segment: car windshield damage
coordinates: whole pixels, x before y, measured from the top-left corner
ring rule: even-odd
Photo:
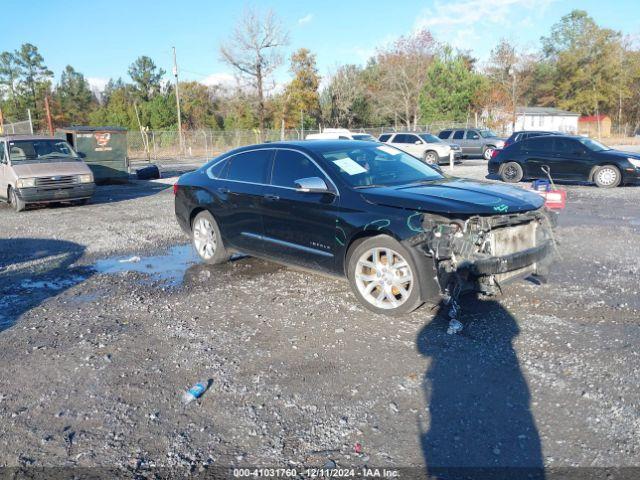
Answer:
[[[482,137],[485,138],[492,138],[497,137],[497,134],[491,130],[480,130],[479,132]]]
[[[47,139],[41,140],[26,140],[12,141],[8,142],[8,147],[10,160],[17,163],[21,162],[39,160],[48,160],[60,158],[78,160],[79,158],[68,143],[63,140]]]
[[[418,135],[426,142],[429,143],[444,143],[441,139],[431,134],[422,134]]]
[[[353,187],[360,188],[379,186],[390,186],[426,182],[443,178],[442,174],[414,157],[392,147],[385,145],[376,146],[372,145],[344,148],[322,152],[321,154],[328,162],[331,168],[344,180]]]
[[[584,137],[586,138],[581,138],[577,140],[589,149],[596,152],[603,151],[611,150],[611,148],[595,140],[588,138]]]
[[[354,140],[375,141],[377,140],[371,135],[369,134],[353,134],[352,136]]]

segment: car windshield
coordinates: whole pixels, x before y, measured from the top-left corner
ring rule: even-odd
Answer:
[[[43,139],[39,140],[16,140],[8,142],[9,157],[11,161],[16,163],[28,161],[41,160],[49,160],[59,158],[72,159],[76,160],[79,158],[68,143],[66,141],[57,139]]]
[[[584,137],[586,138],[580,138],[577,140],[589,149],[597,152],[602,151],[611,150],[611,148],[595,140],[588,138]]]
[[[376,140],[372,135],[368,134],[352,134],[353,139],[356,140],[372,141],[376,141]]]
[[[430,143],[444,143],[441,139],[431,134],[425,133],[427,134],[421,134],[419,135],[425,142]]]
[[[444,176],[436,170],[416,158],[388,145],[367,145],[355,147],[352,145],[348,147],[320,152],[327,161],[331,169],[352,187],[359,188],[400,185],[426,182],[440,179]]]
[[[484,138],[492,138],[497,137],[497,134],[491,130],[487,130],[481,130],[479,131],[480,135]]]

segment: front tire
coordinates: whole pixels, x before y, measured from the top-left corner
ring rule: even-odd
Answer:
[[[517,183],[521,181],[523,177],[523,170],[521,166],[516,162],[506,162],[500,169],[500,176],[503,181],[509,183]]]
[[[19,198],[15,189],[11,188],[9,193],[10,203],[15,211],[17,212],[21,212],[22,211],[26,208],[26,204],[23,200]]]
[[[192,240],[194,248],[202,260],[208,264],[218,264],[226,262],[230,256],[223,244],[221,234],[217,223],[209,211],[201,211],[194,219],[192,223]]]
[[[436,152],[434,151],[426,151],[423,156],[423,159],[425,163],[430,164],[438,164],[438,160],[439,158]]]
[[[379,235],[365,240],[356,244],[350,251],[348,257],[348,277],[352,290],[360,302],[368,309],[379,314],[394,316],[411,312],[420,306],[423,302],[421,298],[421,287],[417,267],[413,260],[409,251],[395,239],[387,235]]]
[[[600,188],[614,188],[618,186],[621,182],[621,175],[620,170],[616,167],[612,165],[605,165],[597,168],[594,173],[593,178],[596,185]]]

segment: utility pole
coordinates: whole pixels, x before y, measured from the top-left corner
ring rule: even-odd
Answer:
[[[180,151],[180,155],[182,155],[184,151],[183,138],[182,134],[181,121],[180,101],[179,94],[179,88],[178,69],[176,57],[176,50],[173,46],[173,72],[175,79],[175,84],[176,102],[177,108],[178,130]]]
[[[54,134],[51,115],[48,96],[45,96],[45,109],[47,120],[48,128],[51,136],[55,135]]]
[[[300,111],[301,125],[301,140],[304,140],[304,114],[302,110]]]
[[[516,74],[515,70],[512,65],[509,70],[509,73],[512,77],[512,101],[513,105],[512,118],[512,133],[515,132],[516,118],[516,106],[517,102],[516,95]],[[523,127],[524,130],[524,124]]]
[[[33,125],[32,121],[31,110],[29,109],[27,109],[29,125],[30,129],[30,132],[33,136]]]

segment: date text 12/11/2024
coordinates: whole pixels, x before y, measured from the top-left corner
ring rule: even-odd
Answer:
[[[394,469],[361,467],[362,468],[306,468],[300,471],[293,468],[234,468],[232,472],[234,478],[256,478],[260,477],[267,478],[288,478],[297,477],[300,472],[304,477],[315,478],[399,478],[399,471]]]

